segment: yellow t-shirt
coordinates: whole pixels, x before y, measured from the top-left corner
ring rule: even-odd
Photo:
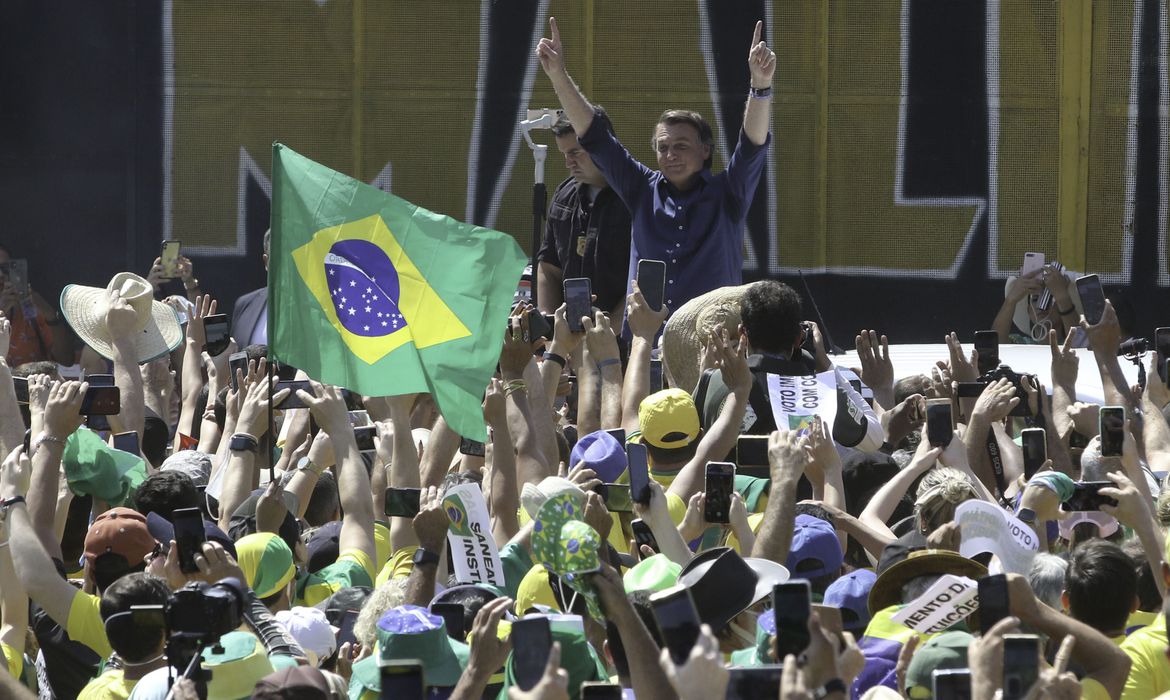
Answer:
[[[78,696],[78,700],[127,700],[137,682],[125,679],[123,670],[115,669],[102,674],[88,683],[82,690]]]
[[[400,577],[404,578],[409,576],[413,568],[413,557],[418,545],[410,545],[401,548],[393,553],[381,569],[375,580],[375,587],[379,587],[388,581]]]
[[[8,671],[10,676],[14,679],[19,680],[23,671],[23,657],[22,653],[13,647],[6,644],[0,643],[0,648],[5,658]]]
[[[361,549],[347,549],[341,553],[335,562],[317,572],[300,578],[296,585],[297,599],[294,605],[314,606],[343,588],[357,586],[372,586],[374,579],[374,565],[369,556]]]
[[[71,639],[87,646],[104,659],[110,656],[113,652],[107,637],[103,621],[100,614],[100,597],[76,590],[72,601],[65,629]]]
[[[1081,696],[1082,700],[1111,700],[1111,696],[1100,683],[1093,679],[1089,678],[1085,678],[1081,680],[1082,693]]]
[[[1170,690],[1170,661],[1166,657],[1167,637],[1165,618],[1159,615],[1151,624],[1134,632],[1121,644],[1121,648],[1130,658],[1132,665],[1122,695],[1122,700],[1147,700]]]

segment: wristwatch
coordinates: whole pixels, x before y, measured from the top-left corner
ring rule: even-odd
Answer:
[[[319,477],[326,469],[312,462],[307,455],[299,460],[296,467],[298,471],[310,471]]]
[[[244,433],[236,433],[231,436],[229,443],[229,449],[232,451],[246,451],[254,453],[258,453],[258,442],[256,438],[251,435]]]
[[[439,562],[439,554],[433,551],[420,547],[415,552],[412,559],[413,564],[416,566],[427,564],[432,564],[437,565]]]
[[[1031,508],[1020,508],[1016,514],[1016,517],[1021,521],[1032,526],[1036,521],[1036,514]]]

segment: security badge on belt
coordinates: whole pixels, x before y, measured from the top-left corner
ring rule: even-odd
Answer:
[[[583,257],[585,254],[587,237],[583,235],[577,237],[576,242],[576,253],[579,257]]]

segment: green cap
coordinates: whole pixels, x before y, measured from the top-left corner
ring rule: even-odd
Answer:
[[[662,591],[677,584],[682,567],[677,563],[672,561],[663,554],[656,554],[638,563],[627,571],[623,577],[624,588],[627,593],[632,593],[639,590],[654,592]]]
[[[275,670],[298,664],[295,658],[289,656],[275,655],[270,658],[260,640],[250,632],[234,631],[220,637],[218,646],[205,648],[202,655],[204,668],[212,672],[212,679],[208,685],[208,700],[235,700],[250,698],[257,682]],[[222,652],[216,653],[216,648],[222,648]]]
[[[79,496],[89,495],[104,501],[111,507],[120,506],[125,502],[132,489],[136,489],[146,478],[146,466],[142,457],[110,447],[97,433],[85,428],[80,428],[67,438],[62,460],[67,482],[72,492]]]
[[[959,669],[968,667],[967,650],[973,638],[970,633],[952,630],[933,636],[919,647],[915,652],[906,673],[906,690],[909,697],[916,699],[932,699],[932,675],[935,670]]]
[[[575,699],[580,697],[580,687],[583,682],[608,680],[607,669],[591,645],[586,640],[582,618],[575,615],[549,615],[552,640],[561,644],[561,666],[569,675],[568,693],[570,698]],[[509,654],[505,667],[504,684],[499,697],[507,697],[508,688],[516,683],[513,653]]]

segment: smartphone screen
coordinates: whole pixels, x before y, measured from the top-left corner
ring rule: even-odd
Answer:
[[[1110,457],[1121,456],[1123,451],[1125,412],[1124,407],[1114,406],[1101,407],[1099,414],[1099,428],[1102,457]]]
[[[511,637],[513,644],[513,670],[517,685],[522,690],[529,690],[536,686],[543,676],[552,644],[552,639],[549,618],[542,616],[522,619],[512,622]]]
[[[645,259],[639,261],[637,268],[637,279],[640,290],[649,308],[656,312],[662,309],[664,301],[666,264],[662,261]]]
[[[363,426],[354,428],[354,435],[356,444],[359,451],[371,451],[375,450],[375,442],[376,426]]]
[[[461,454],[477,457],[484,457],[486,453],[484,443],[476,441],[466,438],[462,438],[459,450]]]
[[[971,700],[971,680],[970,669],[939,669],[932,672],[933,700]]]
[[[248,356],[246,351],[240,351],[229,356],[229,363],[230,381],[233,392],[239,390],[237,375],[237,371],[241,371],[246,376],[248,372]]]
[[[1023,455],[1025,479],[1030,479],[1041,467],[1047,459],[1046,434],[1044,428],[1029,428],[1021,431],[1021,442]]]
[[[629,485],[613,483],[605,483],[604,499],[606,507],[610,512],[632,512],[631,488]]]
[[[424,678],[424,669],[422,663],[417,660],[396,660],[389,663],[380,664],[380,699],[385,700],[422,700],[426,695],[426,688]]]
[[[15,375],[12,379],[17,402],[21,404],[28,404],[29,398],[28,380],[24,377],[17,377]]]
[[[731,495],[734,489],[735,464],[727,462],[709,462],[706,466],[705,487],[705,520],[710,523],[729,523],[729,511],[731,503]]]
[[[84,395],[80,409],[80,415],[101,415],[105,416],[118,414],[120,410],[120,389],[115,386],[89,386]]]
[[[134,431],[127,431],[129,432],[118,433],[113,436],[113,448],[136,455],[141,455],[139,439],[138,433]]]
[[[650,495],[647,449],[644,445],[631,443],[626,445],[631,500],[643,506],[649,505]]]
[[[807,626],[811,610],[811,595],[808,580],[793,580],[773,586],[772,600],[776,626],[776,658],[781,661],[789,654],[799,657],[809,645],[811,641]]]
[[[448,635],[453,639],[462,642],[467,642],[465,631],[465,607],[459,603],[433,603],[430,608],[431,613],[443,618]]]
[[[775,698],[780,697],[779,691],[783,667],[777,664],[754,667],[732,668],[728,671],[728,684],[725,699],[730,700],[755,700],[759,698]]]
[[[984,330],[975,332],[974,347],[978,354],[978,372],[982,375],[995,369],[1000,365],[999,352],[999,340],[998,333],[993,330]]]
[[[172,519],[176,544],[178,551],[180,570],[185,573],[193,573],[198,571],[194,558],[195,554],[201,552],[201,548],[206,539],[202,516],[198,508],[185,508],[173,510]]]
[[[211,356],[217,356],[221,354],[227,349],[230,342],[230,322],[227,314],[215,314],[204,317],[205,341],[204,349]]]
[[[661,636],[675,664],[685,664],[700,633],[700,622],[688,589],[684,586],[675,586],[650,596],[650,601]]]
[[[663,380],[663,373],[662,360],[658,359],[650,359],[650,393],[655,393],[664,389]]]
[[[1022,700],[1039,678],[1040,640],[1036,635],[1022,634],[1010,634],[1003,637],[1004,651],[1003,667],[1004,675],[1002,696],[1004,700]]]
[[[740,435],[737,440],[736,451],[736,462],[738,467],[749,466],[769,466],[768,451],[768,436],[758,435]]]
[[[623,696],[623,690],[620,685],[600,682],[586,682],[581,684],[581,692],[580,696],[581,700],[622,700]]]
[[[926,425],[928,444],[934,447],[948,447],[953,437],[952,405],[949,399],[929,399],[926,403]]]
[[[1006,576],[1002,574],[985,576],[979,580],[977,594],[980,629],[987,631],[1002,619],[1009,617],[1010,611],[1008,585]]]
[[[384,497],[384,514],[389,517],[403,517],[412,518],[420,513],[421,488],[398,488],[392,487],[386,489]]]
[[[162,243],[160,258],[164,276],[168,278],[174,278],[179,275],[178,268],[178,260],[180,256],[181,248],[181,242],[177,240],[169,240]]]
[[[1102,285],[1098,276],[1094,274],[1078,277],[1075,282],[1080,299],[1084,317],[1090,325],[1095,325],[1100,322],[1104,312],[1106,301]]]
[[[295,380],[291,381],[279,381],[273,391],[273,395],[286,388],[290,390],[288,396],[281,402],[272,407],[285,410],[299,408],[307,408],[307,406],[297,394],[297,390],[303,390],[309,394],[314,395],[309,380]]]
[[[624,429],[618,428],[616,429],[608,429],[604,431],[616,439],[619,445],[625,446],[626,442],[626,434]]]
[[[635,542],[638,548],[638,554],[640,559],[640,549],[642,545],[646,545],[656,552],[660,551],[655,537],[650,527],[641,519],[634,519],[631,523],[631,528],[635,538]]]
[[[1155,330],[1155,348],[1157,352],[1159,361],[1158,366],[1159,373],[1164,383],[1170,385],[1170,375],[1167,375],[1166,364],[1170,359],[1170,327],[1160,327]]]
[[[1073,493],[1065,503],[1066,510],[1076,512],[1099,511],[1101,505],[1117,506],[1117,501],[1110,497],[1099,494],[1100,489],[1114,487],[1114,483],[1107,481],[1099,481],[1097,482],[1075,482]]]
[[[564,298],[567,306],[566,316],[569,328],[574,332],[584,332],[582,319],[592,314],[592,302],[591,283],[588,278],[570,278],[563,281]]]

